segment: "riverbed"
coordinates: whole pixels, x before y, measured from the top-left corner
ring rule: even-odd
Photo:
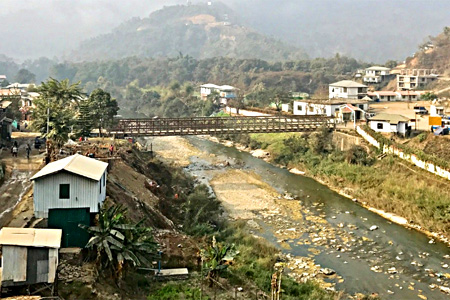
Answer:
[[[154,150],[158,153],[158,144],[163,145],[166,151],[169,144],[189,144],[188,151],[179,150],[179,155],[169,152],[175,162],[179,157],[186,170],[201,182],[209,185],[223,203],[230,217],[248,220],[249,229],[254,234],[266,239],[281,250],[290,260],[291,275],[300,281],[311,278],[316,278],[336,289],[352,294],[360,292],[365,294],[378,293],[383,299],[448,299],[446,292],[450,284],[450,250],[444,243],[430,243],[430,239],[425,235],[393,223],[366,209],[310,178],[291,173],[287,170],[272,165],[245,152],[197,137],[187,138],[154,138]],[[336,271],[336,275],[326,276],[320,273],[320,268],[328,268]],[[190,164],[184,163],[188,156]]]

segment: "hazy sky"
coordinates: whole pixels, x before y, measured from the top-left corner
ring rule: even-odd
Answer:
[[[292,43],[307,50],[311,56],[329,56],[337,52],[382,63],[387,58],[402,59],[416,50],[418,45],[429,35],[435,35],[441,32],[444,26],[450,26],[450,0],[222,0],[223,3],[228,4],[241,16],[244,22],[261,32]],[[0,53],[16,58],[28,58],[62,56],[78,46],[80,41],[109,31],[124,21],[134,17],[147,17],[153,10],[161,8],[165,5],[185,4],[187,0],[4,0],[0,0],[0,32],[1,38]],[[192,2],[208,2],[195,0]]]
[[[143,17],[148,16],[151,11],[161,8],[165,5],[170,5],[187,2],[182,0],[126,0],[122,1],[110,0],[0,0],[0,18],[1,22],[0,31],[2,38],[0,45],[0,53],[13,57],[33,57],[46,56],[50,57],[61,54],[62,51],[68,51],[76,47],[80,41],[109,31],[124,21],[137,16]]]

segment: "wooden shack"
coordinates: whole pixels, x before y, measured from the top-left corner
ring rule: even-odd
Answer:
[[[0,270],[1,276],[1,286],[6,287],[42,283],[51,284],[55,282],[56,272],[58,264],[58,249],[60,248],[61,240],[62,230],[58,229],[11,228],[5,226],[0,232],[0,244],[2,247],[2,266]]]

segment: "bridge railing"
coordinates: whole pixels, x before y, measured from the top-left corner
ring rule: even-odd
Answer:
[[[156,136],[165,135],[195,135],[225,133],[241,133],[264,132],[288,132],[311,131],[315,130],[324,125],[330,127],[334,126],[331,118],[320,116],[284,116],[240,117],[204,117],[182,118],[133,119],[124,119],[120,120],[115,128],[110,131],[114,134],[135,135],[152,135]]]

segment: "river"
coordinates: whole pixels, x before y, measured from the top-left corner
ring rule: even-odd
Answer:
[[[439,287],[444,289],[450,285],[450,269],[450,248],[439,242],[429,244],[430,239],[426,235],[391,222],[374,213],[367,210],[351,200],[342,196],[311,178],[295,174],[254,157],[250,154],[206,139],[191,137],[187,140],[201,152],[214,155],[220,161],[228,161],[237,168],[256,173],[261,179],[281,194],[286,192],[298,196],[297,200],[309,215],[320,217],[327,224],[319,224],[310,217],[305,219],[300,225],[304,227],[302,237],[288,238],[282,242],[289,246],[282,245],[270,218],[260,218],[256,220],[262,228],[254,233],[266,239],[285,253],[295,256],[309,256],[322,267],[334,269],[344,280],[335,280],[337,290],[342,290],[350,294],[361,293],[370,294],[376,292],[384,299],[450,299]],[[190,165],[184,169],[207,184],[220,169],[211,174],[212,167],[208,161],[192,155]],[[373,225],[377,226],[377,230],[369,230]],[[284,222],[291,222],[284,217]]]

